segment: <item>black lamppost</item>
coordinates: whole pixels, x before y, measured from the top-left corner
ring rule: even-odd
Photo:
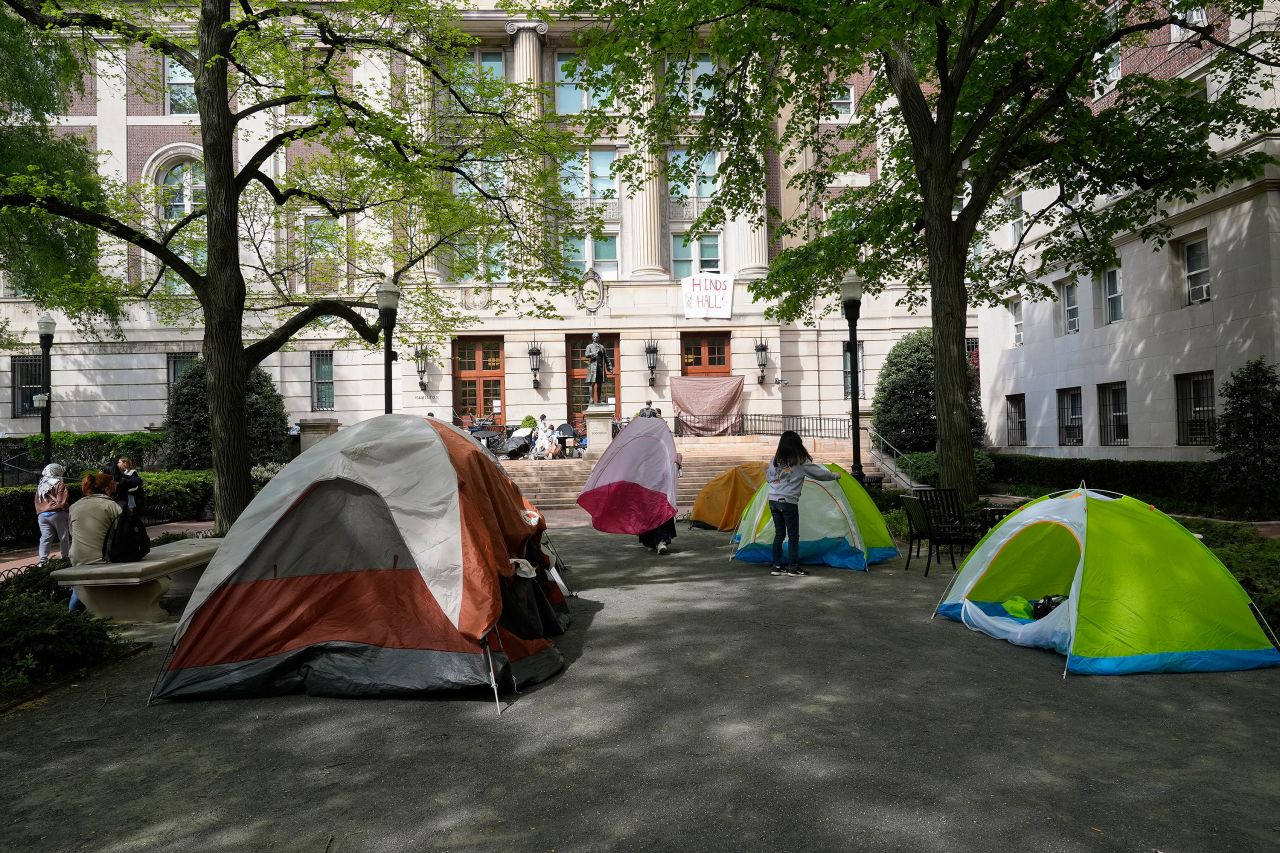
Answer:
[[[843,311],[849,325],[849,334],[847,349],[850,367],[851,428],[852,448],[852,476],[861,484],[865,483],[861,457],[859,396],[854,386],[857,369],[857,323],[859,318],[862,293],[862,281],[854,272],[848,271],[841,280],[841,295]]]
[[[37,320],[40,347],[42,352],[43,398],[41,409],[41,424],[44,446],[44,462],[47,466],[52,461],[51,422],[51,351],[56,323],[52,317],[46,314]]]
[[[376,298],[384,339],[384,405],[385,413],[389,414],[393,412],[392,399],[392,366],[397,357],[393,349],[392,338],[400,297],[400,291],[392,276],[388,275],[383,279],[376,292]]]

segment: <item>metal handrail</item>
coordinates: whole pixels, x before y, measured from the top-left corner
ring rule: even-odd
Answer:
[[[909,490],[918,488],[919,484],[912,480],[898,465],[898,460],[905,455],[870,426],[864,426],[860,428],[867,433],[869,451],[875,458],[878,467],[895,483]]]

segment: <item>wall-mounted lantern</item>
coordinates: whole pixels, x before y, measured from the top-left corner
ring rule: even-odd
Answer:
[[[540,342],[533,341],[528,344],[528,355],[530,364],[530,368],[533,375],[533,388],[536,389],[540,388],[539,372],[541,365],[541,358],[542,352]]]
[[[768,355],[768,342],[764,339],[757,339],[754,347],[757,365],[759,369],[758,384],[764,385],[765,380],[765,370],[767,365]]]
[[[648,383],[651,388],[656,384],[656,372],[658,364],[657,358],[659,350],[656,340],[650,339],[645,341],[644,348],[646,362],[649,372],[649,379]]]
[[[428,387],[425,381],[425,377],[428,367],[428,356],[426,351],[420,347],[414,351],[415,366],[418,377],[418,382],[420,390],[425,394],[428,392]]]

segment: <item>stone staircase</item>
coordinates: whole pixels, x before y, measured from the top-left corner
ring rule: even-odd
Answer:
[[[770,460],[778,439],[773,436],[735,436],[731,437],[676,438],[677,449],[682,455],[682,471],[678,486],[678,504],[682,512],[692,507],[697,495],[709,481],[727,469],[745,462]],[[584,460],[568,459],[564,460],[506,460],[501,463],[526,497],[542,510],[574,508],[577,497],[590,474],[593,464]],[[851,447],[847,441],[818,439],[805,442],[817,462],[835,462],[848,468],[851,462]],[[861,452],[866,476],[881,476],[880,472],[871,461],[865,442]]]

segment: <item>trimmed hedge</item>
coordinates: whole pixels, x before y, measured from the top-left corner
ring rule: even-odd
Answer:
[[[935,487],[939,486],[940,476],[935,452],[929,451],[904,454],[899,460],[899,466],[906,475],[916,482]],[[992,457],[983,451],[973,450],[978,489],[984,489],[992,482],[994,466]]]
[[[174,471],[170,472],[141,472],[146,494],[145,517],[148,523],[200,518],[205,506],[213,499],[213,474],[209,471]],[[38,541],[39,535],[34,508],[35,486],[0,488],[0,542]],[[68,487],[73,502],[81,497],[78,483],[68,482]]]
[[[77,476],[86,470],[100,471],[117,457],[128,457],[139,469],[148,470],[165,467],[165,434],[160,432],[141,431],[129,433],[90,432],[86,433],[56,432],[51,434],[53,460],[64,466],[70,476]],[[26,451],[31,460],[43,459],[43,436],[33,435],[25,438]]]

